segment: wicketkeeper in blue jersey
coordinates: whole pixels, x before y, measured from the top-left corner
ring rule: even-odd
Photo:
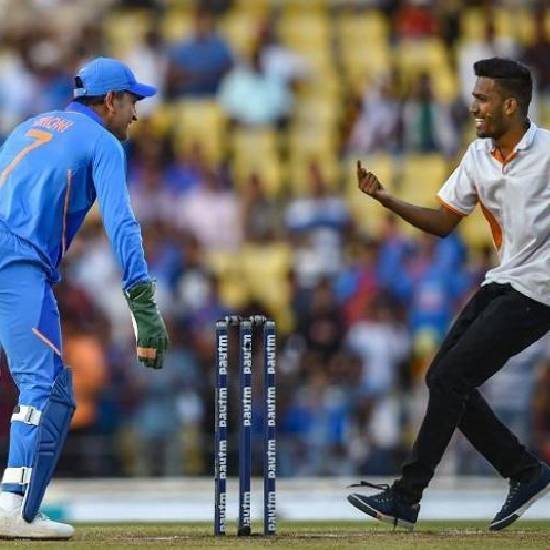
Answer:
[[[63,539],[72,537],[73,526],[52,521],[38,511],[62,449],[75,407],[70,369],[64,366],[58,307],[51,286],[59,280],[59,264],[97,197],[105,229],[121,267],[124,293],[131,312],[137,341],[137,357],[146,367],[161,368],[168,341],[165,325],[154,300],[154,287],[145,262],[140,227],[133,214],[126,186],[125,157],[120,142],[126,139],[129,125],[136,119],[135,102],[155,94],[155,88],[137,82],[131,70],[115,59],[98,58],[85,65],[75,78],[74,101],[64,110],[40,114],[20,124],[6,140],[0,152],[0,344],[6,353],[11,374],[19,390],[19,402],[12,416],[8,464],[3,474],[0,498],[0,537]]]

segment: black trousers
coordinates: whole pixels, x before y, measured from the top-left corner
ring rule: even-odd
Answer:
[[[428,485],[457,426],[475,448],[487,459],[504,478],[520,479],[538,468],[539,461],[521,444],[510,430],[498,419],[477,388],[502,368],[506,361],[545,335],[550,329],[550,307],[525,296],[508,285],[489,284],[480,288],[468,303],[455,322],[428,370],[426,380],[429,390],[428,407],[410,456],[403,465],[401,478],[395,481],[393,487],[411,500],[419,502],[423,491]]]

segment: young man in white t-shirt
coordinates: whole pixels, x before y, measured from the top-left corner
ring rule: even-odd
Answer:
[[[471,107],[478,138],[469,147],[459,165],[438,193],[440,209],[423,208],[401,201],[386,191],[375,175],[358,164],[357,171],[359,189],[419,229],[443,237],[451,233],[465,215],[470,214],[478,201],[489,223],[500,261],[497,267],[487,272],[485,281],[457,318],[430,367],[426,380],[429,390],[428,407],[411,454],[402,467],[401,477],[390,486],[363,483],[356,485],[382,489],[381,493],[370,496],[352,494],[347,498],[353,506],[376,518],[411,530],[417,520],[423,490],[427,487],[455,429],[459,428],[476,449],[488,460],[503,477],[510,479],[510,490],[505,502],[490,524],[490,530],[500,530],[514,522],[532,503],[550,490],[550,468],[534,457],[496,417],[478,389],[512,357],[546,334],[550,328],[550,132],[536,127],[526,116],[532,93],[532,79],[529,69],[513,60],[494,58],[476,62],[473,69],[477,77]]]

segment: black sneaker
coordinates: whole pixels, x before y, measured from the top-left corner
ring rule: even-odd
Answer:
[[[411,503],[406,500],[396,491],[387,484],[378,485],[363,481],[361,483],[352,485],[349,487],[367,487],[381,490],[382,492],[371,496],[367,496],[354,493],[348,496],[348,501],[355,507],[374,518],[384,522],[392,524],[395,527],[401,527],[408,530],[412,530],[417,521],[420,508],[420,503]]]
[[[503,529],[515,521],[536,501],[550,491],[550,468],[545,464],[541,464],[541,470],[538,476],[534,479],[528,482],[514,481],[510,481],[510,489],[503,506],[493,519],[490,525],[490,530],[499,530]]]

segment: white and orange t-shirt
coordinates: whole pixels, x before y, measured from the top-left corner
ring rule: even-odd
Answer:
[[[443,206],[463,216],[470,214],[478,201],[490,225],[500,261],[498,266],[488,271],[483,283],[508,283],[518,291],[535,300],[550,305],[550,131],[538,128],[532,123],[514,150],[507,158],[503,158],[491,139],[477,139],[470,145],[461,162],[440,190],[438,196]]]

